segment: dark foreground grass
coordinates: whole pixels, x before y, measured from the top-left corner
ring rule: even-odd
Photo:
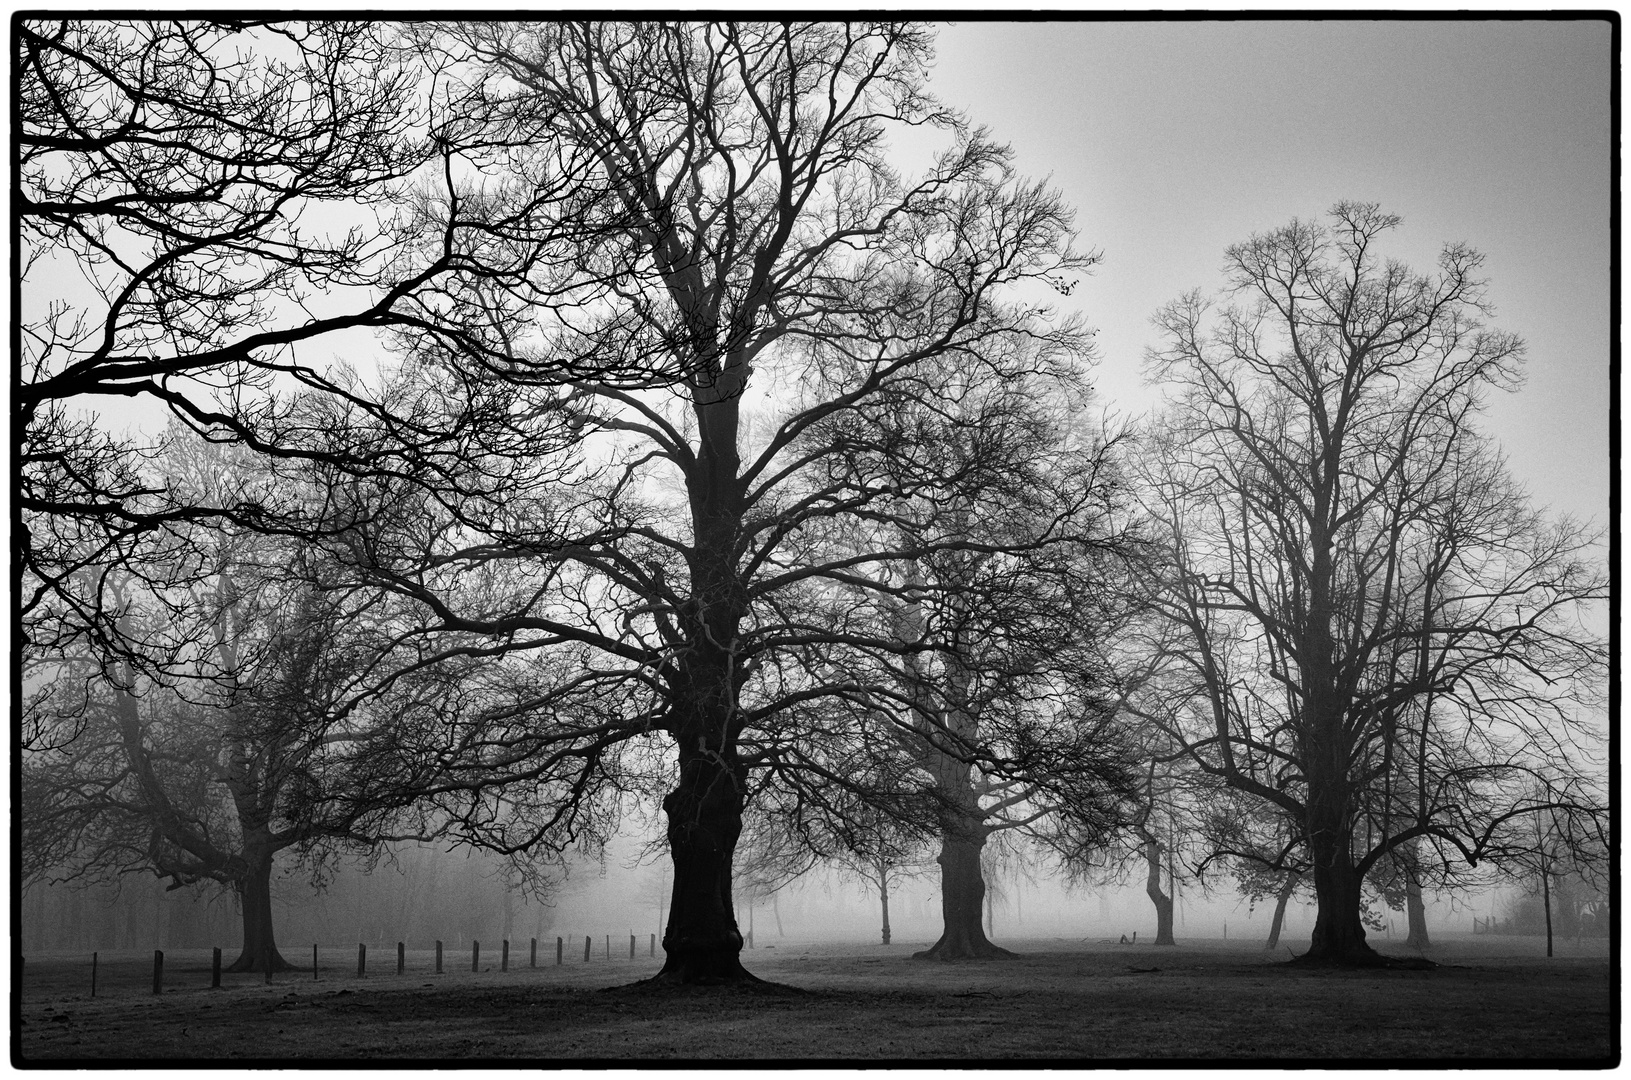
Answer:
[[[752,953],[749,968],[780,986],[754,992],[696,989],[657,993],[625,986],[656,971],[651,958],[496,972],[429,975],[429,956],[410,955],[409,974],[358,978],[335,963],[315,983],[309,975],[229,978],[223,990],[209,990],[207,953],[167,956],[167,980],[178,988],[157,998],[150,995],[150,956],[112,962],[92,1002],[82,960],[31,958],[12,1058],[19,1065],[114,1058],[291,1061],[365,1059],[538,1062],[590,1059],[830,1059],[932,1062],[1116,1059],[1242,1059],[1526,1062],[1540,1059],[1609,1062],[1619,1052],[1610,967],[1605,955],[1540,959],[1474,939],[1433,949],[1438,970],[1330,972],[1294,969],[1250,946],[1214,943],[1163,949],[1061,942],[1019,941],[1017,959],[951,965],[910,959],[911,946],[789,946]]]

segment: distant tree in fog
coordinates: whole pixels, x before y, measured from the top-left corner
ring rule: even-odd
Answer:
[[[56,659],[54,674],[28,702],[36,729],[57,734],[23,756],[20,815],[26,875],[57,881],[145,871],[169,880],[172,888],[210,880],[234,890],[242,909],[244,945],[232,971],[288,967],[276,949],[271,898],[274,859],[286,850],[314,860],[327,849],[368,848],[401,827],[411,836],[430,827],[426,817],[406,811],[418,793],[373,768],[373,743],[393,741],[392,725],[416,711],[450,714],[461,681],[474,673],[469,658],[398,654],[388,597],[338,587],[318,550],[299,542],[261,536],[217,523],[191,525],[164,560],[162,548],[146,561],[144,576],[110,570],[100,591],[118,601],[121,641],[163,642],[169,654],[159,672],[81,648]],[[240,481],[251,460],[241,453],[177,443],[165,460],[177,490],[198,490],[205,498]]]
[[[933,476],[932,492],[898,497],[834,535],[835,547],[899,548],[901,555],[850,575],[855,585],[834,595],[834,618],[843,620],[845,635],[810,653],[806,664],[821,680],[844,688],[853,741],[870,746],[881,763],[875,775],[909,796],[894,809],[916,811],[915,827],[938,842],[944,933],[925,956],[942,960],[1005,954],[981,928],[986,891],[981,855],[994,832],[1072,827],[1084,844],[1100,841],[1130,787],[1106,643],[1129,616],[1131,536],[1116,461],[1118,438],[1087,419],[1090,395],[1077,358],[1041,356],[1019,344],[1003,355],[995,344],[985,354],[926,365],[920,376],[935,390],[900,395],[865,428],[851,429],[852,453],[866,472],[904,492]],[[838,731],[843,721],[830,713],[817,723]],[[988,377],[998,363],[1010,371],[1001,380]]]
[[[1329,227],[1299,220],[1228,248],[1228,290],[1242,302],[1212,316],[1198,292],[1179,298],[1156,316],[1163,341],[1149,355],[1150,376],[1169,388],[1170,403],[1147,455],[1147,507],[1162,531],[1158,600],[1162,620],[1150,643],[1161,669],[1134,697],[1134,707],[1169,732],[1192,766],[1275,808],[1294,824],[1319,904],[1309,962],[1378,964],[1361,924],[1363,883],[1380,862],[1405,846],[1442,863],[1500,858],[1505,837],[1524,819],[1557,816],[1582,836],[1600,827],[1605,805],[1593,790],[1606,646],[1587,626],[1609,594],[1594,536],[1574,521],[1548,521],[1534,511],[1474,422],[1489,389],[1516,386],[1524,347],[1516,336],[1489,329],[1480,255],[1461,244],[1444,247],[1436,275],[1420,275],[1380,255],[1377,245],[1399,220],[1370,204],[1341,203],[1331,211]]]

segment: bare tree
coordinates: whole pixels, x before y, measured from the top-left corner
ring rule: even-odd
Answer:
[[[32,702],[38,730],[72,729],[24,754],[21,813],[25,871],[35,877],[69,881],[144,871],[169,880],[172,888],[213,881],[234,891],[242,908],[244,949],[230,970],[287,969],[274,941],[271,888],[275,858],[290,849],[316,864],[341,849],[366,851],[393,834],[422,836],[429,826],[423,815],[401,813],[419,797],[413,788],[373,769],[372,743],[391,741],[400,714],[454,711],[458,683],[475,677],[474,663],[400,655],[386,598],[376,593],[331,588],[318,551],[303,545],[215,525],[190,525],[210,535],[173,546],[178,568],[167,597],[154,559],[145,578],[109,573],[103,587],[118,600],[123,622],[155,621],[170,625],[147,635],[119,627],[123,641],[160,637],[176,645],[164,679],[155,678],[124,659],[78,651],[57,656],[58,677]],[[246,464],[245,455],[218,452],[166,456],[176,488],[208,500]],[[202,553],[209,565],[188,565]]]
[[[1549,522],[1531,510],[1473,423],[1487,388],[1516,385],[1523,343],[1482,325],[1488,310],[1476,252],[1457,244],[1444,248],[1436,275],[1423,276],[1379,255],[1376,244],[1399,220],[1368,204],[1342,203],[1332,210],[1330,228],[1299,220],[1228,249],[1228,288],[1242,303],[1223,309],[1210,330],[1203,299],[1192,293],[1160,310],[1163,344],[1150,353],[1151,373],[1173,389],[1163,437],[1151,448],[1148,505],[1165,530],[1165,565],[1159,586],[1162,676],[1147,683],[1140,710],[1178,738],[1194,766],[1277,808],[1297,825],[1292,841],[1306,845],[1319,910],[1309,962],[1378,963],[1361,927],[1361,887],[1376,862],[1413,840],[1473,865],[1490,855],[1506,821],[1543,812],[1592,819],[1602,812],[1584,780],[1594,767],[1595,711],[1607,666],[1604,644],[1583,622],[1608,593],[1591,535],[1571,521]]]
[[[1055,354],[1081,347],[1081,333],[1022,297],[1026,282],[1068,288],[1068,276],[1093,261],[1071,250],[1069,216],[1053,192],[1011,176],[1007,152],[925,95],[929,30],[892,24],[482,24],[426,29],[453,97],[478,101],[510,156],[511,191],[553,174],[556,152],[593,161],[594,229],[545,268],[558,291],[598,289],[594,302],[554,304],[549,354],[627,360],[622,374],[585,375],[534,411],[496,407],[490,422],[517,430],[566,418],[577,431],[578,472],[563,476],[551,517],[536,520],[490,501],[478,513],[462,502],[406,540],[377,523],[359,522],[346,541],[358,572],[423,606],[426,628],[485,634],[557,674],[552,693],[516,702],[509,731],[484,745],[528,746],[529,761],[570,763],[625,789],[670,784],[663,801],[675,873],[662,980],[741,980],[741,938],[732,912],[731,865],[754,770],[776,761],[817,770],[821,732],[785,727],[794,708],[843,691],[809,678],[794,654],[846,632],[842,622],[801,622],[805,601],[883,561],[917,556],[892,535],[884,548],[822,560],[814,544],[833,520],[885,508],[902,494],[885,478],[851,470],[845,431],[890,395],[925,393],[918,371],[936,357],[975,352],[1006,334]],[[546,786],[525,815],[481,822],[488,842],[508,848],[537,842],[583,801],[583,788]],[[922,124],[949,131],[952,145],[917,182],[903,182],[884,159],[886,132]],[[505,609],[453,584],[494,573],[531,586],[532,603]],[[473,323],[491,319],[495,298],[476,289],[447,295]],[[460,353],[440,346],[419,350],[414,362],[459,378]],[[495,766],[482,782],[521,778],[520,766]],[[933,478],[916,480],[908,495],[933,498]],[[747,404],[755,388],[776,391],[760,407]]]

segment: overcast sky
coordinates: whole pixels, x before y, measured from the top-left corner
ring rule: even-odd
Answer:
[[[1516,395],[1495,395],[1486,423],[1539,503],[1608,524],[1609,212],[1611,37],[1607,21],[1300,21],[965,22],[942,29],[933,84],[937,94],[1013,145],[1021,172],[1049,176],[1077,209],[1082,243],[1104,253],[1102,266],[1072,297],[1099,331],[1101,389],[1110,402],[1137,413],[1152,399],[1140,386],[1142,350],[1154,341],[1148,318],[1158,306],[1189,288],[1218,289],[1225,246],[1298,217],[1317,217],[1339,199],[1374,201],[1405,219],[1384,249],[1425,272],[1444,241],[1464,241],[1484,252],[1498,327],[1520,333],[1528,343],[1528,383]]]

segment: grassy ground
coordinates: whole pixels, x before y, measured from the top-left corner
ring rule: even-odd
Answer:
[[[552,941],[532,970],[523,945],[503,973],[496,955],[482,957],[483,972],[470,972],[470,953],[448,954],[439,977],[430,953],[409,953],[407,974],[395,976],[395,951],[370,957],[370,976],[355,978],[355,951],[324,953],[319,975],[226,976],[221,990],[210,990],[208,951],[167,953],[165,994],[151,996],[151,953],[102,956],[96,999],[89,999],[89,958],[41,954],[28,957],[19,1026],[13,1033],[13,1063],[64,1063],[68,1059],[236,1059],[244,1063],[341,1059],[516,1061],[758,1058],[933,1062],[1068,1059],[1532,1060],[1589,1058],[1604,1064],[1619,1053],[1610,962],[1601,942],[1548,960],[1525,938],[1466,938],[1438,943],[1429,954],[1444,966],[1432,971],[1317,972],[1286,968],[1287,951],[1269,954],[1247,943],[1199,942],[1166,948],[1055,940],[1006,943],[1022,954],[1014,960],[949,965],[910,959],[921,943],[886,947],[783,943],[746,954],[750,970],[778,985],[759,989],[650,992],[626,986],[657,971],[658,959],[578,955],[557,968]]]

